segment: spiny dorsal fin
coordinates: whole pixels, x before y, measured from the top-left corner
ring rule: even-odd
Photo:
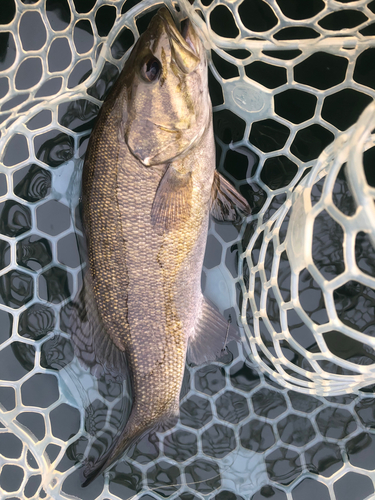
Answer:
[[[217,309],[204,298],[202,296],[202,303],[200,313],[196,320],[194,335],[189,340],[187,355],[188,363],[193,363],[197,365],[218,359],[223,353],[229,341],[234,339],[239,340],[239,335],[232,323],[223,317]]]
[[[151,212],[151,221],[158,233],[162,233],[171,229],[177,228],[189,215],[191,208],[192,184],[192,177],[190,172],[186,174],[182,174],[171,166],[169,166],[161,180],[155,195]]]
[[[216,170],[211,192],[211,213],[214,218],[219,221],[224,221],[239,222],[243,217],[251,214],[250,206],[243,196],[237,192],[235,188],[221,175]],[[237,212],[241,212],[242,216]]]

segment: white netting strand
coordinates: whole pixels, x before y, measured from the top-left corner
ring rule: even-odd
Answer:
[[[374,190],[367,183],[362,161],[364,151],[374,146],[374,137],[370,135],[375,125],[375,107],[372,103],[365,111],[357,123],[339,138],[323,152],[312,170],[294,190],[289,192],[285,202],[267,222],[257,228],[244,254],[247,260],[249,289],[244,294],[245,302],[248,298],[254,320],[254,333],[247,327],[246,302],[243,307],[243,322],[250,341],[254,357],[270,373],[276,376],[280,384],[290,387],[297,386],[304,392],[325,395],[349,393],[375,382],[374,355],[375,340],[372,335],[372,328],[366,332],[359,331],[343,322],[336,306],[335,291],[354,281],[364,287],[375,288],[375,278],[361,270],[357,265],[355,243],[358,233],[373,234]],[[324,241],[324,232],[327,228],[344,258],[342,271],[334,278],[326,279],[319,269],[322,259],[320,254],[329,240]],[[310,275],[324,302],[320,306],[320,312],[325,308],[327,315],[325,322],[316,323],[302,305],[301,281],[306,281]],[[336,205],[333,198],[337,177],[344,165],[351,189],[355,195],[356,206],[353,214],[349,215],[342,211],[348,208],[344,199],[341,207]],[[279,289],[278,274],[282,252],[286,252],[291,271],[289,300],[285,300]],[[264,236],[259,253],[265,255],[268,245],[273,245],[274,261],[267,263],[272,269],[269,277],[265,274],[264,261],[260,256],[258,263],[254,263],[251,255],[255,242],[262,232]],[[297,311],[300,320],[296,334],[288,318],[289,310]],[[311,346],[304,346],[305,336],[301,324],[309,329],[315,341]],[[258,273],[261,282],[260,305],[256,303],[255,278]],[[280,229],[290,209],[291,213],[282,242],[279,237]],[[331,246],[327,247],[332,258],[324,266],[335,265],[337,257]],[[276,331],[267,314],[271,310],[272,320],[278,322],[275,314],[279,310],[278,324],[282,327]],[[272,364],[272,368],[260,358],[257,346]],[[317,182],[321,183],[319,198],[312,191]],[[343,346],[347,341],[346,336],[352,340],[349,353]],[[321,239],[323,243],[314,247],[313,243]],[[316,219],[320,216],[322,223],[316,225]],[[267,296],[272,289],[272,297]]]

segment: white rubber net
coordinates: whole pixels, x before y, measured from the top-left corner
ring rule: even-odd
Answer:
[[[128,0],[0,0],[0,494],[1,499],[77,498],[83,500],[151,499],[280,500],[362,500],[374,498],[375,470],[375,402],[372,394],[375,381],[375,206],[375,138],[375,2],[366,0],[270,0],[165,2],[180,20],[188,14],[202,31],[210,59],[210,90],[213,103],[218,168],[247,198],[254,212],[241,227],[211,223],[202,280],[203,291],[222,311],[231,309],[237,317],[247,343],[229,345],[230,354],[205,367],[186,367],[179,423],[166,433],[147,436],[108,474],[85,489],[80,487],[78,469],[82,458],[106,445],[129,409],[129,399],[122,386],[104,377],[95,379],[75,360],[66,321],[81,283],[82,268],[79,247],[82,237],[78,207],[83,157],[95,116],[139,35],[160,3]]]

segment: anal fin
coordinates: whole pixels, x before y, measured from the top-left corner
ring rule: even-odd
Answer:
[[[215,173],[211,193],[211,214],[217,221],[223,221],[240,222],[243,217],[251,214],[251,210],[249,205],[245,198],[221,175],[216,170]]]
[[[218,359],[223,353],[229,341],[234,339],[239,340],[239,335],[233,323],[224,318],[216,308],[206,299],[202,297],[202,301],[200,313],[196,320],[194,335],[189,340],[187,355],[188,363],[193,363],[197,365]]]

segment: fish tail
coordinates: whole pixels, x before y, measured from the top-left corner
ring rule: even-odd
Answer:
[[[137,429],[133,424],[134,419],[132,413],[127,424],[123,430],[113,442],[103,455],[97,460],[93,462],[89,459],[86,460],[84,469],[83,470],[83,481],[82,486],[86,487],[111,465],[129,448],[142,437],[146,432],[150,430],[150,426],[142,429]]]
[[[106,467],[107,459],[107,455],[93,465],[89,462],[86,462],[86,466],[82,474],[83,478],[82,487],[86,487],[90,484],[103,472]]]
[[[124,452],[141,439],[144,435],[153,430],[163,430],[173,426],[178,418],[179,408],[178,399],[171,409],[159,419],[148,424],[136,424],[139,417],[138,413],[135,408],[131,413],[128,422],[123,430],[103,455],[97,460],[93,462],[88,459],[82,472],[83,476],[82,481],[82,487],[86,487],[115,462]]]

